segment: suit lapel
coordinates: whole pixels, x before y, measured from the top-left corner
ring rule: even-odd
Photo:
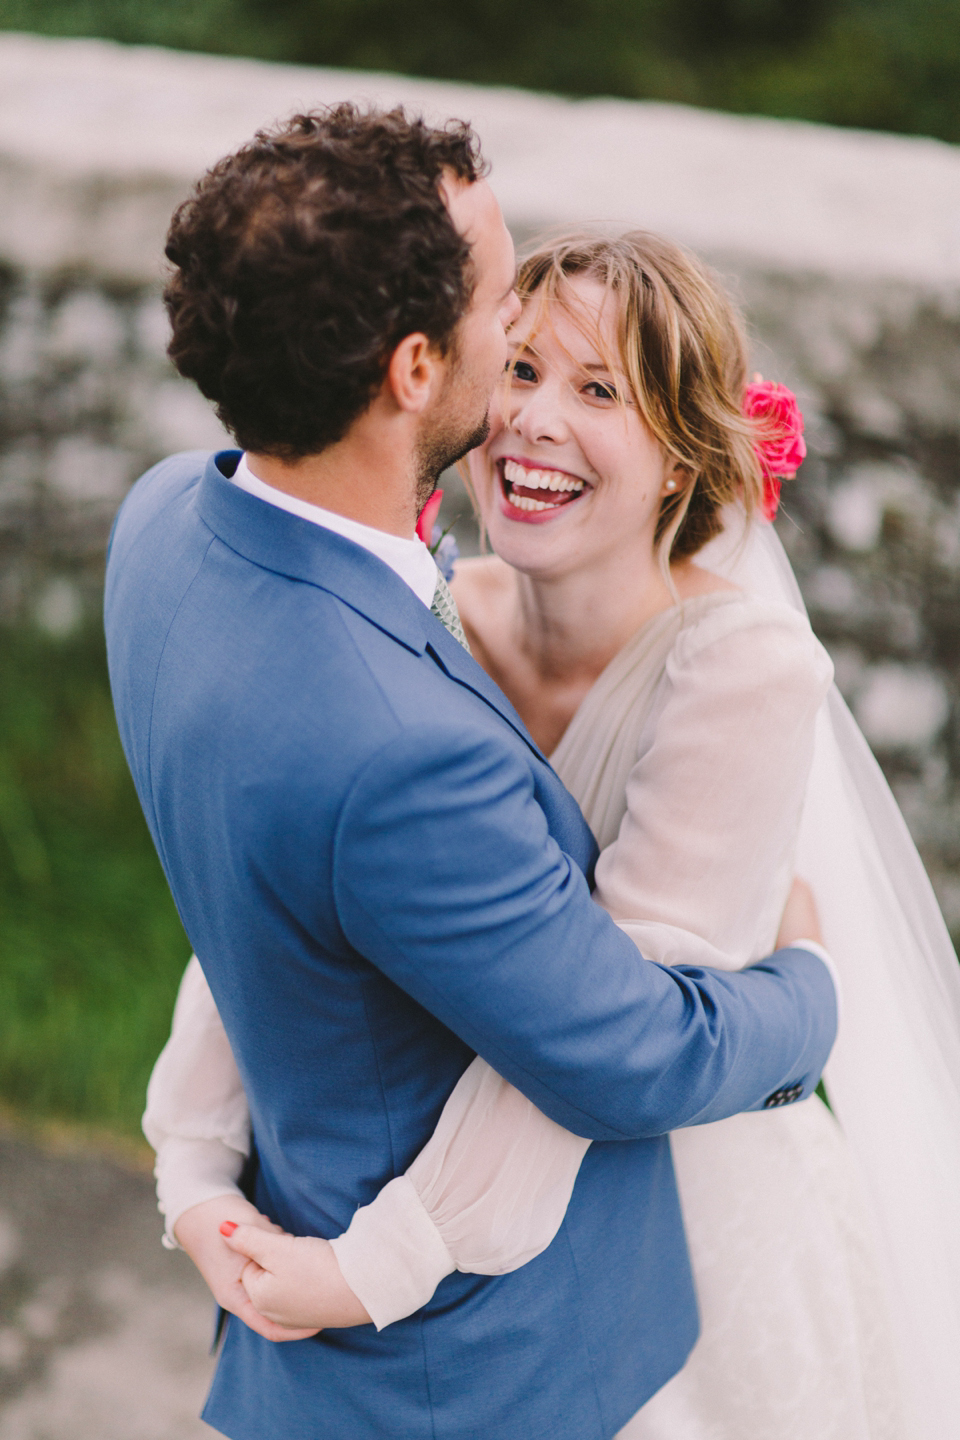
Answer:
[[[408,586],[390,567],[361,546],[313,522],[272,505],[232,484],[221,471],[232,473],[240,452],[223,452],[209,460],[197,491],[197,506],[201,519],[225,545],[257,566],[332,593],[417,655],[423,655],[431,616]]]
[[[431,616],[435,623],[431,628],[426,650],[452,680],[470,690],[499,714],[517,733],[543,763],[550,764],[534,742],[521,718],[507,698],[495,683],[440,621]]]
[[[226,478],[234,472],[241,452],[226,451],[209,458],[197,492],[197,507],[202,520],[224,544],[259,567],[327,590],[418,656],[427,652],[449,678],[470,691],[497,712],[539,758],[547,763],[514,708],[492,680],[390,567],[359,545],[323,527],[248,494]]]

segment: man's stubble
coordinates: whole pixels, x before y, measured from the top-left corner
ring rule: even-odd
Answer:
[[[425,422],[415,453],[417,510],[418,514],[436,489],[441,473],[486,440],[490,430],[489,407],[491,398],[470,374],[461,357],[454,352],[451,366],[441,392],[431,410],[430,420]]]

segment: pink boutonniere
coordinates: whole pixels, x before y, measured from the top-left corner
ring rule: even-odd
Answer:
[[[416,527],[416,534],[428,548],[448,584],[452,579],[455,564],[460,555],[455,537],[451,532],[452,524],[442,530],[437,520],[444,493],[443,489],[436,489],[427,502],[419,516]]]
[[[433,543],[433,531],[444,495],[443,489],[436,489],[433,493],[421,512],[416,525],[416,533],[423,543],[430,547]]]
[[[766,521],[772,521],[778,509],[783,479],[794,477],[807,452],[803,437],[804,421],[794,393],[785,386],[771,381],[764,381],[759,375],[746,387],[742,412],[755,423],[756,436],[754,446],[762,470],[764,485],[762,504],[762,512]]]

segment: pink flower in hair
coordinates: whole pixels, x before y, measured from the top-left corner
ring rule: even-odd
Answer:
[[[756,376],[753,382],[747,386],[744,394],[743,413],[755,423],[756,435],[754,445],[761,466],[764,484],[762,512],[766,521],[772,521],[778,509],[783,479],[794,477],[807,452],[803,435],[804,421],[794,393],[785,386]]]

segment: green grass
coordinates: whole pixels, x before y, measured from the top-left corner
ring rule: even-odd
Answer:
[[[0,1098],[22,1115],[84,1122],[132,1135],[137,1132],[149,1070],[165,1039],[178,982],[189,950],[138,805],[113,720],[102,640],[96,634],[59,643],[27,633],[0,631]]]

